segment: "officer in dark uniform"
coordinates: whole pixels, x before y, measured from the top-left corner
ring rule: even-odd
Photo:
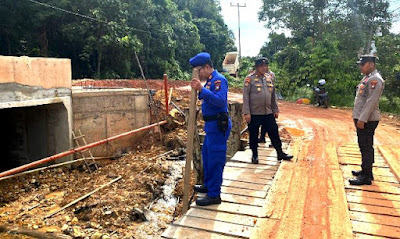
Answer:
[[[361,73],[365,75],[358,85],[357,88],[353,111],[353,117],[357,130],[358,142],[362,157],[361,171],[352,171],[352,174],[358,178],[354,179],[350,179],[349,182],[353,185],[370,185],[373,178],[372,168],[374,161],[373,137],[381,117],[379,107],[379,101],[384,89],[384,80],[376,69],[375,62],[375,56],[371,55],[362,55],[358,62]]]
[[[204,130],[206,134],[202,149],[202,154],[204,173],[204,185],[195,185],[195,192],[207,193],[207,197],[196,199],[196,205],[203,206],[214,204],[221,204],[221,199],[220,197],[223,171],[226,160],[227,140],[229,136],[231,128],[231,121],[229,117],[228,110],[227,96],[228,90],[228,83],[224,76],[217,72],[213,67],[209,53],[202,52],[190,59],[190,64],[194,67],[198,68],[200,79],[192,79],[191,87],[199,92],[199,99],[203,100],[202,107],[202,112],[205,123]],[[200,80],[207,80],[203,87]]]
[[[294,157],[283,152],[277,124],[275,118],[279,117],[279,111],[276,99],[274,81],[274,75],[269,72],[268,63],[268,59],[263,57],[255,60],[256,71],[246,77],[243,90],[243,114],[248,124],[248,128],[250,136],[250,147],[253,153],[252,158],[252,162],[256,164],[258,163],[258,139],[259,129],[261,125],[266,129],[273,145],[277,152],[278,160],[289,160]]]

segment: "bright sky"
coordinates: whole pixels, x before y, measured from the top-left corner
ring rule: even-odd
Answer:
[[[254,56],[258,55],[259,51],[263,44],[267,41],[268,35],[270,31],[264,27],[264,25],[258,21],[258,12],[262,5],[261,0],[220,0],[220,4],[222,9],[222,14],[226,23],[230,29],[234,32],[236,40],[236,46],[239,47],[238,30],[238,14],[237,7],[231,7],[230,3],[234,4],[239,3],[242,5],[246,4],[246,7],[240,7],[241,33],[241,46],[242,56]]]
[[[227,25],[234,33],[236,40],[236,46],[239,47],[238,30],[238,16],[237,7],[231,7],[230,3],[234,4],[239,3],[242,5],[246,4],[246,7],[240,7],[241,33],[241,46],[242,56],[254,56],[258,55],[260,49],[268,39],[269,32],[271,32],[271,29],[266,29],[263,23],[258,21],[258,12],[262,5],[262,0],[220,0],[220,4],[222,9],[222,14]],[[400,6],[400,0],[390,0],[390,10],[394,10]],[[400,33],[400,20],[398,20],[393,25],[391,31],[395,33]],[[288,31],[279,30],[278,33],[284,32],[288,35]],[[400,14],[400,8],[395,11]],[[396,18],[400,19],[400,17]]]

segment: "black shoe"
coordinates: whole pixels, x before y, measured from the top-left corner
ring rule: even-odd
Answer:
[[[349,183],[352,185],[370,185],[372,184],[371,179],[371,178],[361,174],[362,175],[360,175],[355,179],[349,179]]]
[[[362,174],[362,170],[356,171],[357,170],[353,170],[352,173],[352,175],[357,176],[361,175]],[[371,177],[371,180],[374,180],[373,174]]]
[[[195,185],[194,187],[194,191],[200,193],[207,193],[208,191],[208,189],[203,185]]]
[[[278,155],[278,159],[279,161],[284,160],[290,160],[294,157],[291,155],[289,155],[285,153],[282,153]]]
[[[252,159],[252,163],[254,164],[258,164],[258,156],[253,154]]]
[[[258,143],[266,143],[266,142],[265,138],[259,138],[258,141]]]
[[[216,204],[221,204],[221,200],[220,196],[215,197],[211,197],[207,196],[206,197],[198,198],[196,201],[196,205],[201,206],[206,206]]]

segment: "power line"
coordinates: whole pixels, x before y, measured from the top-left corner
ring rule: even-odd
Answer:
[[[80,17],[85,18],[90,20],[99,22],[104,23],[108,25],[112,25],[110,22],[103,20],[91,17],[92,16],[89,16],[74,12],[57,7],[49,4],[40,2],[35,0],[27,0],[29,1],[36,4],[56,10],[66,13],[74,15]],[[149,34],[150,36],[151,34],[151,32],[149,31],[133,28],[129,28],[135,31],[144,32]],[[122,29],[124,27],[119,26],[116,22],[115,24],[116,26]]]
[[[95,21],[101,22],[109,25],[110,23],[106,21],[94,18],[89,16],[74,12],[67,10],[54,6],[44,3],[34,0],[27,0],[33,3],[41,5],[47,7],[57,10],[67,13],[84,18],[86,18]]]

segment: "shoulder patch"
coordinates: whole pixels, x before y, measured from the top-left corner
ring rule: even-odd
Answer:
[[[375,89],[378,82],[378,80],[372,80],[371,83],[371,89]]]
[[[221,80],[217,80],[215,81],[214,82],[216,92],[217,90],[218,92],[221,88]]]

